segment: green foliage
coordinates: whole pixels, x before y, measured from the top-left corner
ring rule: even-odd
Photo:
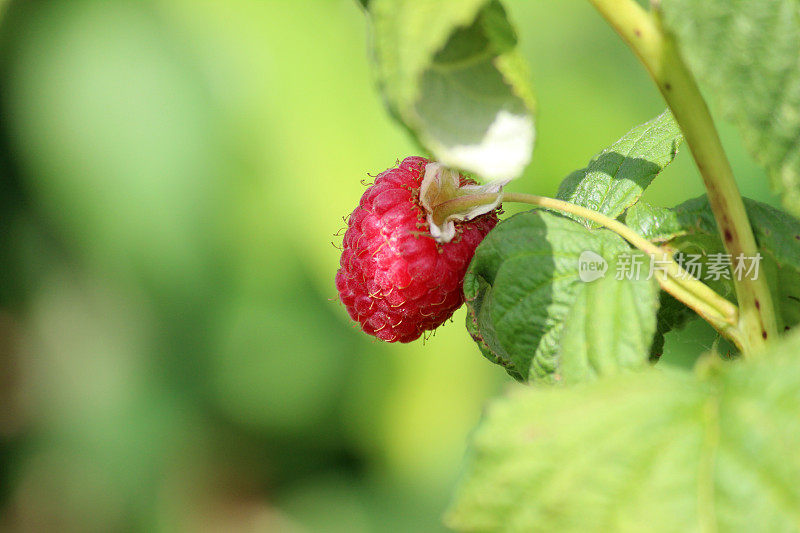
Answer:
[[[796,530],[800,519],[800,460],[794,451],[800,444],[800,422],[795,415],[800,405],[800,363],[793,356],[800,348],[798,335],[753,360],[725,364],[716,353],[703,358],[693,373],[648,367],[664,350],[665,334],[696,316],[693,311],[658,287],[647,275],[616,279],[622,254],[636,256],[646,273],[649,261],[619,236],[585,219],[536,210],[513,216],[499,224],[479,246],[464,280],[468,330],[487,359],[501,366],[518,381],[572,386],[520,388],[494,404],[475,435],[470,469],[447,518],[451,527],[472,531],[573,531]],[[517,38],[499,1],[362,0],[371,21],[377,76],[389,109],[439,161],[490,178],[513,178],[527,165],[533,140],[532,99],[525,69],[515,51]],[[653,4],[692,73],[717,100],[723,114],[737,124],[751,153],[767,167],[788,208],[800,212],[800,6],[795,0],[663,0]],[[624,222],[647,239],[677,253],[698,254],[704,267],[725,250],[707,198],[697,198],[667,210],[640,201],[645,190],[675,157],[683,136],[669,110],[630,131],[562,182],[557,197]],[[761,269],[773,294],[781,328],[800,322],[800,221],[766,204],[744,200],[762,258]],[[674,91],[691,89],[693,82],[667,43],[663,65],[634,42],[645,33],[634,27],[622,28],[667,95],[671,89],[656,70],[678,66],[685,83]],[[736,299],[732,280],[702,279],[723,298]],[[688,135],[698,163],[728,164],[723,158],[702,153],[702,141]],[[587,281],[583,268],[589,260],[607,270]],[[715,133],[709,118],[706,130],[681,122],[687,132]],[[620,1],[618,7],[639,18],[638,5]],[[694,109],[705,109],[701,96],[692,92]],[[734,219],[735,234],[748,229],[745,221]],[[714,173],[705,173],[712,194]]]
[[[651,360],[656,361],[660,358],[664,351],[665,343],[664,335],[673,330],[681,328],[692,319],[698,318],[696,314],[682,303],[665,291],[661,291],[659,307],[656,317],[656,331],[651,348]]]
[[[723,114],[737,124],[752,155],[769,169],[774,187],[783,194],[785,206],[800,214],[800,75],[800,3],[795,0],[764,0],[756,2],[741,0],[662,0],[660,4],[666,28],[675,35],[680,50],[694,74],[716,100]]]
[[[647,359],[655,328],[655,314],[658,304],[658,287],[653,279],[617,280],[615,274],[618,254],[633,252],[620,237],[606,230],[591,230],[572,220],[544,211],[529,211],[510,218],[493,230],[479,247],[465,277],[464,288],[468,308],[467,327],[486,357],[503,366],[516,379],[549,382],[575,382],[642,366]],[[587,251],[597,254],[594,259],[607,261],[608,269],[605,275],[593,281],[583,282],[579,276],[579,257]],[[647,272],[647,258],[637,255],[644,263],[643,272]]]
[[[462,531],[711,531],[796,531],[800,516],[800,456],[796,452],[800,444],[799,391],[800,387],[800,337],[795,336],[755,362],[725,363],[710,355],[696,374],[652,369],[642,373],[619,376],[568,389],[519,388],[491,405],[486,418],[473,438],[473,453],[465,479],[448,514],[449,525]]]
[[[525,218],[503,222],[478,250],[465,280],[465,293],[469,310],[466,326],[486,357],[502,366],[518,380],[579,381],[622,368],[634,368],[641,365],[651,348],[654,332],[656,343],[652,348],[656,353],[660,350],[667,324],[677,324],[686,307],[673,301],[662,315],[656,332],[653,318],[659,306],[655,282],[619,281],[608,275],[592,283],[581,283],[578,278],[578,259],[582,251],[593,250],[603,256],[613,274],[618,252],[630,253],[630,248],[619,238],[605,231],[586,231],[561,217],[532,213]],[[569,175],[560,185],[558,197],[615,218],[636,202],[658,173],[675,158],[682,136],[671,114],[666,111],[654,119],[634,128],[594,158],[588,166]],[[515,291],[522,291],[527,297],[521,304],[504,313],[518,295]],[[580,219],[589,228],[598,227],[595,223]],[[520,265],[522,252],[529,260]],[[505,239],[516,244],[501,244]]]
[[[675,157],[683,137],[671,113],[667,110],[657,117],[632,129],[616,142],[595,156],[585,168],[575,171],[564,179],[559,188],[558,198],[592,209],[613,218],[617,218],[638,201],[645,190],[655,178]],[[683,324],[693,313],[685,305],[663,293],[660,298],[662,304],[658,310],[657,330],[650,349],[654,359],[661,355],[664,343],[663,334]],[[596,223],[574,216],[590,228],[597,227]],[[646,212],[642,210],[642,219],[647,220]]]
[[[382,115],[362,61],[364,11],[370,24],[376,77],[390,112],[439,160],[489,178],[516,177],[529,162],[534,136],[534,101],[515,30],[498,0],[358,0],[350,8],[308,0],[276,7],[268,2],[31,2],[2,0],[4,154],[0,195],[0,294],[1,458],[0,530],[23,524],[66,530],[191,529],[209,521],[228,531],[253,523],[280,530],[432,530],[461,450],[461,439],[502,372],[487,372],[461,330],[444,326],[430,345],[370,345],[346,329],[346,313],[329,300],[337,253],[327,242],[361,191],[362,174],[413,150]],[[751,363],[704,360],[696,375],[649,367],[647,356],[662,351],[665,333],[697,315],[649,281],[614,280],[617,255],[631,248],[612,233],[545,211],[531,211],[502,222],[481,247],[465,281],[469,329],[487,356],[520,380],[537,383],[495,403],[476,436],[471,466],[448,520],[458,529],[514,531],[797,530],[800,519],[797,337]],[[661,0],[664,21],[693,71],[785,194],[787,206],[800,211],[799,3],[795,0]],[[547,191],[577,153],[592,153],[589,139],[607,136],[633,117],[659,108],[629,66],[585,4],[518,2],[511,6],[538,68],[548,146],[528,176],[537,193]],[[703,197],[667,210],[641,202],[641,194],[674,157],[682,136],[668,112],[634,129],[565,181],[558,196],[621,219],[656,243],[686,252],[723,252],[714,219]],[[745,201],[781,317],[787,326],[800,322],[800,222],[762,203]],[[590,249],[609,263],[606,276],[589,283],[579,281],[578,258]],[[649,199],[673,206],[678,189],[695,186],[678,173]],[[732,284],[723,280],[712,288],[733,299]],[[753,175],[737,168],[736,174],[753,191]]]
[[[750,222],[753,228],[759,250],[763,257],[761,268],[770,281],[774,301],[786,327],[794,326],[800,319],[800,227],[800,221],[788,214],[766,204],[748,199],[744,199]],[[648,204],[638,204],[627,212],[625,220],[630,227],[649,240],[667,245],[685,253],[701,253],[705,258],[711,253],[725,253],[715,220],[706,195],[685,202],[671,209],[654,207]],[[708,283],[716,290],[731,298],[735,297],[731,284],[726,279]]]
[[[655,242],[667,242],[679,236],[700,234],[717,235],[718,229],[706,195],[686,201],[672,209],[660,208],[645,204],[637,205],[626,213],[626,224],[646,238]],[[787,264],[800,268],[800,221],[788,214],[764,203],[745,198],[745,206],[759,247],[769,253],[782,265]]]
[[[372,0],[368,5],[377,77],[388,106],[396,116],[438,160],[450,166],[463,169],[491,179],[513,178],[520,174],[529,161],[534,139],[533,98],[523,63],[515,50],[516,36],[500,2],[483,0],[413,1],[391,0]]]
[[[658,174],[676,157],[678,147],[683,139],[682,135],[670,112],[666,111],[652,120],[634,128],[613,144],[594,157],[587,167],[573,172],[561,184],[557,197],[564,200],[592,209],[613,218],[617,217],[638,201],[644,191]],[[599,227],[596,223],[585,221],[588,227]]]

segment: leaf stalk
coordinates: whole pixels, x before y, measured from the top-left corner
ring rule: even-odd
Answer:
[[[503,202],[519,202],[574,215],[590,220],[616,233],[638,249],[650,255],[651,259],[662,258],[666,261],[666,269],[654,271],[654,275],[663,290],[669,293],[689,307],[742,350],[745,342],[738,328],[738,318],[739,312],[736,306],[687,272],[676,262],[670,252],[652,243],[621,222],[593,210],[574,204],[553,198],[521,193],[484,193],[478,194],[463,195],[434,206],[433,217],[435,221],[442,221],[452,214],[461,212],[468,207],[496,200],[500,194]]]

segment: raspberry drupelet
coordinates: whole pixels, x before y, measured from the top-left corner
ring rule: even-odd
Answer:
[[[366,333],[388,342],[409,342],[417,339],[427,330],[433,330],[447,320],[463,303],[462,281],[467,268],[478,245],[498,221],[495,209],[468,221],[455,222],[456,236],[450,242],[439,243],[431,236],[425,210],[420,203],[420,188],[428,160],[421,157],[407,157],[396,167],[382,172],[363,194],[357,207],[348,218],[339,270],[336,275],[336,285],[341,299],[353,319],[358,322]],[[475,184],[472,180],[460,176],[461,185]]]

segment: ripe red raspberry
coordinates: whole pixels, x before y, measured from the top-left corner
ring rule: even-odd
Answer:
[[[420,205],[419,190],[428,160],[421,157],[407,157],[397,167],[382,172],[364,193],[359,204],[348,219],[336,284],[340,297],[351,317],[359,323],[365,332],[388,342],[410,342],[420,337],[424,331],[434,329],[448,319],[463,303],[462,282],[467,268],[477,246],[498,221],[495,210],[465,222],[456,222],[456,237],[449,242],[440,244],[431,236],[424,208]],[[474,184],[472,180],[460,176],[461,185]]]

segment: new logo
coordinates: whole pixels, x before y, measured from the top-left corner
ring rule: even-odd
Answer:
[[[592,251],[582,251],[579,257],[578,262],[579,278],[584,282],[591,282],[603,277],[608,269],[608,263],[602,256]]]

